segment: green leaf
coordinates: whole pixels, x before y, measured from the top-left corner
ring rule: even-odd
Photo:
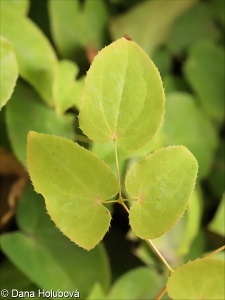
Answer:
[[[192,194],[189,201],[187,209],[184,214],[170,231],[167,232],[163,235],[153,240],[154,244],[157,248],[163,255],[166,260],[172,267],[176,267],[184,262],[185,257],[189,252],[194,239],[198,236],[200,227],[201,218],[200,203],[199,192],[195,189]]]
[[[198,235],[200,230],[201,225],[202,209],[202,202],[201,193],[199,189],[195,189],[193,192],[191,197],[189,203],[186,213],[184,216],[185,224],[185,228],[181,238],[180,238],[179,242],[179,246],[177,251],[179,255],[186,255],[190,250],[192,244],[194,240]]]
[[[133,151],[142,147],[153,137],[161,123],[163,118],[164,108],[164,93],[160,76],[156,68],[153,63],[142,49],[135,42],[122,38],[104,49],[96,56],[86,77],[82,98],[82,103],[79,118],[81,129],[89,138],[98,143],[102,143],[112,140],[116,140],[118,145],[129,151]]]
[[[115,151],[113,143],[111,141],[103,144],[99,144],[93,143],[93,144],[91,148],[91,152],[93,153],[99,158],[109,165],[112,170],[116,173],[117,171],[117,166],[115,158]],[[119,147],[117,147],[117,151],[119,159],[119,162],[118,160],[120,173],[121,175],[125,169],[126,165],[126,161],[125,161],[128,155],[127,151],[126,151]]]
[[[154,63],[158,69],[162,77],[165,74],[169,73],[172,67],[172,62],[170,54],[167,50],[168,49],[162,48],[160,48],[156,50],[152,56],[152,59]]]
[[[216,18],[216,21],[219,21],[223,26],[224,28],[225,24],[225,16],[224,12],[225,8],[225,4],[224,1],[219,0],[215,0],[211,2],[209,2],[209,4],[211,8],[211,10]]]
[[[175,300],[186,299],[193,299],[197,300],[204,299],[224,299],[224,281],[225,283],[224,273],[225,263],[219,260],[207,258],[199,259],[198,260],[192,261],[180,267],[172,273],[168,281],[167,286],[167,290],[170,297]]]
[[[50,43],[36,25],[29,19],[17,13],[13,10],[5,9],[1,15],[1,27],[2,35],[8,39],[12,44],[17,58],[20,75],[32,85],[46,102],[51,105],[53,103],[52,94],[52,88],[55,64],[56,64],[56,56]]]
[[[165,117],[165,121],[163,125],[165,137],[164,141],[165,145],[177,144],[181,144],[187,147],[195,156],[199,164],[199,177],[203,178],[207,176],[211,168],[218,143],[217,133],[214,127],[210,121],[199,109],[195,102],[195,98],[186,93],[174,93],[176,92],[167,95],[167,99],[165,107],[166,111]]]
[[[216,259],[220,260],[225,261],[225,251],[221,251],[219,252],[214,255],[213,256],[214,259]]]
[[[85,1],[81,9],[81,6],[78,1],[58,1],[50,0],[48,7],[50,18],[51,31],[56,45],[62,56],[72,59],[76,58],[80,58],[83,48],[90,46],[99,49],[104,45],[103,41],[106,27],[108,14],[104,1],[97,1],[89,0]]]
[[[1,263],[1,273],[0,290],[5,289],[9,291],[13,290],[11,289],[16,289],[20,291],[33,291],[38,292],[38,288],[22,273],[12,264],[7,260],[5,260],[5,261]],[[36,297],[32,299],[39,299]]]
[[[127,174],[126,181],[126,188],[130,198],[138,201],[132,201],[129,218],[131,227],[135,234],[139,237],[145,239],[153,239],[163,234],[172,228],[185,211],[190,197],[194,188],[198,167],[198,163],[192,154],[183,146],[175,146],[160,149],[151,154],[145,159],[132,165]]]
[[[223,49],[208,42],[203,42],[197,44],[191,49],[189,57],[184,66],[184,73],[189,83],[195,92],[198,97],[203,108],[208,114],[220,124],[224,118],[224,96],[225,92],[224,77],[225,72],[223,67],[224,65],[224,53]]]
[[[22,15],[26,15],[28,13],[29,7],[30,5],[29,0],[7,0],[5,1],[1,1],[1,5],[0,9],[2,10],[6,9],[10,9],[11,11],[15,11],[15,12],[20,14]]]
[[[209,227],[210,230],[224,237],[225,237],[225,226],[224,228],[225,220],[224,212],[225,210],[225,193],[224,193],[219,206],[218,207],[215,215],[212,221],[210,222]]]
[[[213,165],[209,179],[210,188],[212,189],[213,193],[217,198],[221,198],[222,195],[224,191],[224,187],[225,169],[225,155],[224,157],[225,149],[225,139],[222,139],[222,140],[216,152]]]
[[[162,288],[164,284],[164,278],[160,276],[155,272],[147,267],[140,267],[126,273],[117,280],[112,287],[110,291],[107,299],[127,299],[131,300],[142,299],[152,299],[156,297],[157,293],[159,293]]]
[[[174,23],[166,46],[167,46],[170,51],[171,52],[177,55],[182,54],[183,51],[187,51],[193,44],[201,40],[207,40],[205,39],[214,40],[218,39],[219,33],[218,29],[212,17],[211,8],[209,3],[200,2],[193,7],[178,18]]]
[[[118,39],[118,38],[127,34],[136,42],[150,55],[160,45],[164,43],[167,39],[168,34],[171,26],[176,18],[180,15],[190,7],[197,1],[193,0],[184,0],[180,1],[174,0],[166,1],[162,2],[162,1],[153,0],[151,1],[146,1],[136,6],[121,16],[117,17],[112,20],[110,28],[111,34],[114,40]]]
[[[81,299],[85,299],[95,282],[99,282],[104,291],[108,289],[110,277],[108,260],[103,245],[99,245],[93,250],[87,252],[78,247],[62,234],[50,219],[45,210],[43,198],[34,192],[31,184],[29,184],[20,200],[16,218],[19,219],[19,225],[22,230],[15,232],[5,234],[1,236],[1,242],[2,250],[7,257],[33,282],[40,288],[44,289],[57,291],[58,289],[62,290],[73,291],[78,289],[81,295]]]
[[[184,78],[178,75],[179,76],[175,76],[171,74],[167,74],[167,75],[163,77],[163,81],[164,87],[166,94],[167,95],[172,92],[179,92],[177,91],[186,92],[191,92],[191,90],[189,86],[185,80],[184,79]]]
[[[6,117],[5,113],[6,111],[6,107],[3,107],[2,111],[1,109],[0,112],[0,147],[2,146],[7,149],[11,152],[12,152],[12,148],[9,139],[6,126]]]
[[[105,300],[106,298],[106,296],[100,284],[98,283],[94,284],[94,285],[89,295],[88,296],[87,300]]]
[[[81,89],[80,82],[74,80],[77,75],[79,70],[76,64],[70,61],[66,60],[62,60],[57,64],[54,82],[53,87],[53,93],[54,103],[56,107],[56,110],[58,114],[62,114],[68,109],[72,107],[77,103],[79,103],[79,99],[81,95]]]
[[[26,150],[27,134],[29,130],[33,130],[56,135],[63,136],[70,139],[74,139],[74,133],[73,124],[74,118],[72,115],[58,116],[56,115],[55,111],[43,103],[37,93],[31,88],[27,85],[18,81],[17,85],[11,99],[8,104],[6,108],[6,118],[7,128],[11,144],[15,154],[20,161],[26,166]]]
[[[36,191],[44,196],[48,212],[55,223],[65,235],[80,246],[88,250],[92,248],[102,239],[109,227],[111,218],[110,212],[100,202],[109,199],[118,192],[118,184],[115,174],[101,161],[90,152],[72,141],[58,137],[30,132],[28,136],[28,146],[27,151],[29,172]]]
[[[10,98],[13,92],[16,82],[18,75],[18,68],[16,59],[15,54],[11,45],[8,41],[8,40],[1,36],[0,37],[0,89],[0,110],[7,102]]]

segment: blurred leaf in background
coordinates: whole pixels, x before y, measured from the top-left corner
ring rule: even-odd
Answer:
[[[12,0],[9,0],[5,1],[1,1],[1,8],[4,12],[4,9],[8,9],[12,11],[15,11],[23,16],[27,15],[27,14],[29,10],[30,5],[30,1],[28,0],[16,0],[18,1]]]
[[[37,195],[33,190],[32,186],[28,185],[18,207],[17,214],[17,219],[20,230],[15,232],[7,233],[1,236],[1,249],[10,260],[34,283],[40,288],[48,290],[52,289],[57,291],[58,289],[72,291],[77,288],[80,291],[81,299],[85,299],[95,282],[99,282],[105,291],[109,286],[110,276],[109,265],[103,245],[99,245],[93,250],[88,252],[79,248],[61,233],[54,225],[47,214],[44,206],[44,202],[41,196]]]
[[[5,260],[1,265],[1,274],[4,274],[4,276],[1,276],[0,285],[0,290],[5,289],[9,291],[13,289],[16,289],[20,291],[35,291],[35,295],[38,291],[38,287],[34,284],[8,260]],[[36,297],[32,299],[38,299],[38,297]]]
[[[221,198],[224,191],[225,171],[225,155],[224,157],[225,149],[225,140],[223,139],[220,144],[216,152],[213,165],[209,177],[209,185],[212,190],[213,194],[219,199]]]
[[[166,45],[171,54],[179,55],[185,52],[189,51],[189,49],[194,43],[202,41],[207,40],[215,41],[219,39],[220,32],[215,23],[213,17],[212,11],[210,6],[206,3],[200,2],[195,5],[185,12],[180,16],[176,19],[173,25]]]
[[[197,43],[191,47],[189,56],[184,66],[184,74],[186,78],[193,90],[196,94],[204,111],[214,120],[216,124],[221,125],[224,120],[224,103],[225,87],[224,83],[225,81],[224,70],[221,66],[225,66],[225,55],[223,49],[220,47],[215,45],[211,42],[200,42],[202,43]]]
[[[41,100],[38,94],[29,86],[23,82],[18,82],[16,88],[14,92],[11,100],[6,108],[6,120],[8,133],[10,140],[11,144],[18,159],[26,166],[26,153],[27,133],[31,130],[35,130],[39,132],[53,134],[66,137],[72,140],[75,136],[73,128],[73,124],[74,116],[69,114],[64,116],[56,115],[55,111],[51,108],[46,105]]]
[[[185,11],[195,4],[198,1],[194,0],[186,0],[178,1],[174,0],[166,1],[153,0],[151,1],[146,1],[137,5],[126,13],[111,20],[110,31],[113,38],[115,40],[124,35],[127,34],[136,42],[151,56],[156,48],[165,42],[168,36],[171,27],[175,19]]]
[[[224,228],[225,220],[224,212],[225,210],[225,193],[224,193],[219,205],[212,221],[210,222],[209,227],[210,230],[224,237],[225,237],[225,226]]]
[[[16,9],[6,7],[5,10],[3,5],[1,16],[1,29],[2,35],[10,41],[13,45],[18,63],[20,75],[26,80],[38,91],[45,102],[51,105],[53,101],[52,96],[52,87],[54,72],[56,61],[56,55],[50,43],[40,30],[30,19],[25,16],[22,16]]]
[[[48,7],[52,35],[56,46],[61,56],[64,58],[74,59],[79,60],[85,49],[89,47],[99,50],[105,45],[106,26],[108,19],[108,14],[105,1],[99,1],[87,0],[82,3],[78,1],[49,0]]]
[[[165,134],[164,139],[166,145],[174,145],[181,144],[186,146],[197,158],[199,165],[199,174],[200,178],[206,177],[211,169],[216,149],[218,145],[218,138],[216,130],[206,116],[201,112],[196,104],[196,101],[192,95],[185,93],[178,93],[167,93],[165,120],[163,126]]]
[[[0,37],[0,58],[1,56],[0,65],[0,97],[0,110],[7,102],[10,98],[13,92],[18,75],[18,68],[16,59],[15,54],[11,45],[8,41],[8,40],[1,36]]]
[[[60,115],[64,114],[69,108],[73,107],[80,108],[80,99],[84,81],[83,82],[83,78],[76,80],[74,79],[77,77],[79,70],[77,65],[71,61],[67,60],[60,60],[57,65],[55,75],[53,86],[53,96],[57,114]]]

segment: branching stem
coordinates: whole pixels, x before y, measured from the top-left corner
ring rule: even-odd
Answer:
[[[124,203],[126,201],[137,201],[137,199],[125,199],[123,198]]]
[[[211,253],[205,256],[205,258],[207,258],[211,257],[220,252],[224,250],[225,249],[225,245],[223,245],[223,246],[217,249]]]
[[[118,203],[118,200],[104,200],[106,201],[101,201],[102,204],[107,204],[114,203]]]
[[[118,183],[119,195],[119,199],[123,198],[122,197],[121,186],[120,173],[119,168],[118,155],[117,150],[116,141],[115,139],[113,140],[114,144],[115,157],[116,163],[117,173]]]
[[[175,271],[170,267],[170,266],[162,255],[158,250],[154,244],[149,238],[148,240],[147,240],[156,253],[162,261],[167,268],[171,273]]]
[[[155,300],[160,300],[165,293],[166,293],[167,287],[166,285],[165,285],[158,295]]]
[[[129,214],[129,210],[127,206],[122,202],[121,205],[124,207],[128,214]]]

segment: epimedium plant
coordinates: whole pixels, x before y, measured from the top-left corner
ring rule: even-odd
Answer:
[[[165,287],[156,299],[160,299],[167,290],[170,297],[174,299],[180,299],[182,290],[182,297],[200,299],[203,292],[204,279],[202,284],[192,285],[199,276],[217,274],[221,274],[224,267],[224,262],[208,257],[185,264],[174,271],[159,252],[151,240],[162,235],[171,229],[182,216],[185,211],[194,188],[198,170],[197,160],[187,148],[181,145],[162,148],[133,164],[128,171],[123,184],[119,168],[118,146],[127,151],[133,152],[141,148],[151,140],[163,122],[165,97],[161,78],[157,69],[146,53],[133,41],[126,37],[120,39],[101,50],[95,58],[87,74],[84,86],[79,117],[79,125],[84,134],[96,144],[112,143],[115,152],[116,174],[111,170],[109,166],[88,150],[70,140],[60,137],[30,131],[28,135],[27,160],[29,173],[36,191],[44,196],[48,213],[59,229],[74,242],[85,249],[90,250],[100,242],[109,229],[111,220],[111,214],[107,206],[116,202],[122,205],[127,212],[131,229],[137,237],[147,240],[167,267],[171,274]],[[209,299],[221,298],[223,294],[223,277],[216,278],[217,289],[214,289],[215,280],[211,281],[205,292]],[[187,287],[181,279],[185,275],[192,288]],[[178,285],[179,289],[173,287]]]
[[[77,144],[65,139],[31,132],[28,137],[28,166],[31,178],[37,191],[43,194],[47,201],[47,206],[50,214],[61,230],[79,245],[89,250],[95,246],[103,237],[109,227],[111,216],[104,206],[113,201],[118,201],[128,211],[125,201],[133,201],[129,215],[131,226],[135,233],[142,238],[154,238],[161,235],[172,227],[185,210],[195,183],[197,172],[197,162],[188,150],[181,146],[176,146],[162,149],[149,156],[144,160],[132,166],[127,175],[125,183],[129,198],[123,199],[119,172],[115,175],[107,166],[90,152]],[[145,53],[133,42],[122,38],[100,52],[89,71],[86,79],[79,119],[81,130],[96,143],[103,143],[111,140],[115,148],[115,158],[118,164],[117,144],[129,151],[133,151],[145,145],[152,137],[162,122],[164,111],[164,94],[161,80],[158,71]],[[42,175],[45,169],[48,161],[49,180]],[[153,208],[156,219],[151,223],[149,213]],[[70,200],[66,203],[61,193],[71,194]],[[177,192],[176,202],[165,200],[169,196],[173,199]],[[59,197],[58,204],[54,194],[57,188]],[[117,194],[119,194],[118,200],[109,200]],[[171,205],[173,209],[172,216],[168,215]],[[149,117],[149,111],[152,111],[153,118]],[[60,162],[63,166],[56,167]],[[65,182],[61,179],[65,178]]]

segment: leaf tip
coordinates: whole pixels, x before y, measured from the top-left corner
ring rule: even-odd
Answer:
[[[28,135],[28,139],[33,137],[37,135],[37,132],[33,131],[29,131],[27,137]]]
[[[129,35],[125,34],[123,37],[127,40],[129,41],[133,41],[131,37]]]

